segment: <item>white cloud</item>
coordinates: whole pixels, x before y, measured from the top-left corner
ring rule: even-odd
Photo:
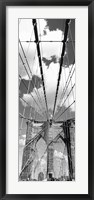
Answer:
[[[62,104],[64,103],[64,106],[68,107],[74,100],[75,99],[75,86],[74,89],[71,91],[71,89],[72,87],[75,84],[75,72],[73,73],[73,71],[75,67],[75,65],[73,66],[73,68],[72,68],[72,65],[69,66],[69,68],[64,68],[62,69],[62,76],[61,77],[60,87],[61,89],[60,89],[63,92],[64,91],[64,95],[63,96],[64,98],[61,100],[61,103],[60,106],[62,106]],[[68,78],[69,77],[69,72],[71,69],[72,68],[72,70],[70,76],[72,76],[71,80],[70,78]],[[75,110],[74,104],[71,106],[71,108],[73,112]],[[68,81],[66,87],[65,86],[67,79],[68,79]],[[67,96],[69,94],[69,97],[67,98]],[[65,101],[66,99],[67,98],[67,101]],[[72,74],[74,75],[72,76]],[[65,101],[65,104],[64,101]],[[67,86],[69,86],[67,87]],[[65,90],[64,89],[65,88]],[[66,88],[68,88],[66,89]],[[65,92],[65,91],[67,91]],[[70,83],[69,83],[70,82]],[[69,84],[68,83],[69,83]],[[71,91],[71,92],[70,91]],[[61,93],[61,92],[60,92]]]
[[[65,161],[68,162],[68,156],[66,155],[64,155]]]
[[[25,144],[25,139],[19,139],[19,145],[24,146]]]
[[[41,40],[46,41],[60,41],[64,39],[64,35],[62,31],[58,29],[57,29],[53,31],[48,30],[50,29],[46,29],[46,35],[43,35],[41,38]],[[56,42],[56,44],[57,44],[57,43]]]
[[[32,98],[30,94],[23,94],[23,99],[30,105],[32,105]]]
[[[42,54],[42,57],[44,57],[49,60],[51,59],[51,56],[57,56],[55,57],[60,58],[62,46],[63,46],[63,43],[55,42],[56,43],[52,42],[54,43],[50,42],[42,42],[40,46]],[[40,39],[44,41],[48,41],[55,40],[53,41],[57,40],[61,40],[62,35],[62,31],[58,30],[54,31],[49,31],[48,29],[47,33],[48,34],[44,36]]]
[[[37,55],[36,49],[36,44],[34,43],[30,43],[22,42],[22,45],[28,60],[30,67],[34,74],[36,74],[40,75],[40,73],[39,66],[37,70],[38,63],[38,59],[36,55],[35,59],[34,60],[35,53],[35,51]],[[63,35],[62,31],[58,30],[58,29],[55,31],[51,31],[47,28],[46,27],[47,23],[46,20],[42,19],[41,20],[37,20],[37,24],[39,25],[38,21],[40,21],[41,39],[42,40],[61,40],[62,36],[63,38],[62,33]],[[49,59],[51,58],[51,56],[55,55],[56,57],[60,57],[61,51],[61,47],[59,43],[50,43],[46,42],[45,44],[44,42],[40,44],[41,54],[42,57],[45,57]],[[32,24],[32,20],[21,20],[19,27],[19,37],[21,40],[21,41],[25,40],[30,40],[30,33],[31,33],[33,29]],[[25,69],[23,73],[23,67],[21,64],[19,70],[20,75],[25,76],[26,74]],[[47,35],[44,35],[44,32],[43,32],[45,29],[46,28]],[[39,29],[38,27],[38,31],[39,33]],[[34,40],[34,36],[32,36],[33,38]],[[21,52],[21,47],[20,50]],[[21,72],[22,70],[22,74]]]
[[[54,152],[54,156],[59,158],[63,158],[63,153],[62,152],[58,152],[56,149]]]
[[[28,106],[28,105],[32,106],[32,107],[37,109],[39,112],[42,108],[43,106],[45,111],[45,107],[44,98],[43,89],[42,88],[38,89],[38,92],[34,92],[37,91],[35,88],[31,94],[23,94],[23,98],[25,101],[25,102],[22,100],[21,100],[24,107]],[[42,105],[40,104],[39,99],[39,95],[40,95],[42,103]],[[26,102],[29,104],[24,103]]]
[[[58,75],[59,68],[60,64],[51,62],[48,69],[48,67],[43,61],[43,70],[45,82],[45,85],[47,96],[48,107],[52,107],[53,103],[54,105],[54,100],[56,91]],[[60,30],[50,31],[48,26],[47,28],[47,21],[44,19],[42,19],[38,20],[37,18],[38,31],[41,35],[41,40],[61,40],[61,37],[63,40],[64,35],[62,31]],[[27,57],[32,73],[38,75],[40,78],[40,71],[38,59],[37,55],[36,55],[34,60],[34,57],[36,49],[36,44],[30,43],[30,46],[28,43],[22,43],[24,49],[26,53]],[[53,43],[43,42],[42,45],[40,43],[41,55],[41,56],[47,58],[45,59],[51,60],[51,56],[56,56],[57,59],[59,59],[61,54],[62,46],[63,44],[60,45],[60,43]],[[20,25],[20,30],[19,28],[20,33],[20,37],[22,41],[24,39],[26,40],[28,36],[28,41],[30,38],[30,33],[32,32],[33,28],[32,24],[32,20],[21,20]],[[58,96],[59,97],[61,96],[61,92],[62,92],[65,86],[65,84],[69,74],[69,68],[64,68],[63,66],[62,71],[61,78]],[[25,94],[24,93],[23,98],[28,104],[33,106],[33,102],[34,102],[30,94]],[[43,104],[44,108],[45,107],[45,103],[43,90],[44,89],[40,88],[38,90],[42,100]],[[23,71],[23,67],[21,64],[20,69],[20,73],[24,79],[28,80],[28,75]],[[67,106],[72,103],[73,99],[72,91],[70,95],[68,101],[66,101],[64,105]],[[32,93],[36,101],[39,103],[39,101],[36,95],[36,91],[35,93],[34,89]],[[67,90],[68,91],[65,95],[65,99],[71,87],[71,81],[70,83]],[[75,82],[75,74],[72,78],[72,86]],[[24,106],[28,106],[23,100],[22,103]],[[70,108],[73,110],[74,110],[74,105]],[[64,100],[60,102],[61,104],[59,105],[63,105],[62,104]],[[44,30],[46,30],[46,35],[44,34]],[[75,89],[74,92],[74,97],[75,95]],[[31,37],[34,39],[34,36]],[[29,45],[29,49],[28,46],[28,44]],[[71,69],[71,64],[70,67]]]
[[[24,107],[27,107],[28,106],[26,102],[25,103],[24,99],[20,99],[20,101]]]
[[[48,70],[45,65],[43,69],[44,75],[45,85],[47,98],[48,108],[53,108],[55,96],[57,84],[59,68],[59,64],[57,63],[51,63]],[[39,110],[40,104],[38,97],[36,94],[36,93],[39,93],[40,96],[42,101],[42,104],[45,110],[45,101],[44,96],[43,89],[42,87],[38,89],[38,92],[37,91],[36,87],[31,94],[25,94],[24,93],[23,98],[30,106],[34,107],[35,105],[38,110]],[[66,81],[69,75],[69,68],[62,68],[61,80],[60,83],[58,95],[58,99],[60,99],[62,93],[66,83]],[[68,86],[67,91],[64,95],[64,99],[60,101],[60,102],[61,107],[63,103],[67,96],[67,95],[71,89],[71,87],[75,82],[75,74],[74,74],[70,83]],[[75,98],[75,88],[74,88],[73,92],[71,92],[68,99],[64,104],[66,107],[72,103],[73,101],[73,93]],[[22,100],[21,100],[24,107],[29,106]],[[74,105],[70,108],[75,111],[74,106]],[[37,103],[37,105],[34,101],[34,98]],[[70,68],[71,70],[71,65]],[[66,79],[65,77],[66,74]],[[33,95],[33,99],[32,97]],[[58,106],[58,103],[57,104]]]
[[[58,63],[51,63],[49,67],[49,69],[45,68],[43,68],[43,69],[45,76],[46,91],[49,92],[56,89],[57,79],[58,79],[59,65]]]
[[[22,135],[20,136],[24,139],[26,139],[26,135]]]
[[[36,39],[35,38],[33,32],[33,30],[32,19],[21,19],[20,23],[19,24],[19,37],[21,41],[25,41],[30,40],[31,35],[32,36],[32,40]]]
[[[66,162],[68,162],[68,156],[63,154],[63,153],[56,150],[54,152],[54,157],[60,158],[61,159],[65,159]]]
[[[46,160],[42,159],[40,163],[42,166],[45,165],[46,165]]]
[[[29,78],[27,74],[26,74],[22,76],[23,79],[28,80],[29,80]]]
[[[41,36],[44,34],[44,30],[45,30],[47,25],[47,21],[44,19],[37,19],[37,21],[38,33],[42,35]]]

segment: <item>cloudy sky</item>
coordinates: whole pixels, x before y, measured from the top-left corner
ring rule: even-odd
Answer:
[[[19,113],[27,118],[33,117],[37,119],[46,120],[46,107],[43,90],[41,77],[39,63],[38,59],[36,46],[33,26],[32,19],[19,19],[19,38],[21,45],[19,43],[19,51],[20,55],[19,60],[19,97],[20,95],[19,102]],[[57,84],[58,74],[59,71],[61,54],[63,46],[62,40],[64,39],[65,19],[36,19],[37,23],[38,35],[40,43],[39,42],[41,54],[42,66],[44,76],[44,80],[47,98],[48,110],[52,112],[54,105],[55,96]],[[64,120],[73,117],[75,112],[75,106],[74,104],[67,110],[63,116],[60,114],[75,100],[75,20],[71,18],[66,46],[61,76],[57,101],[56,108],[56,117],[59,120]],[[22,151],[25,143],[26,125],[27,120],[20,117],[19,120],[19,147],[20,167],[21,165]],[[45,145],[42,140],[43,146],[42,150],[39,151],[41,142],[38,145],[38,152],[43,153],[45,149]],[[22,49],[24,50],[27,59],[29,64],[30,69],[29,69],[24,56]],[[70,71],[71,81],[69,81],[69,73]],[[66,88],[66,82],[68,79],[67,86]],[[73,88],[71,92],[72,86]],[[68,99],[67,97],[68,94]]]

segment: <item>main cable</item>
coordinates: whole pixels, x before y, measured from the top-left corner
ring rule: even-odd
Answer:
[[[44,96],[46,105],[47,113],[48,113],[48,109],[47,100],[45,86],[44,82],[44,78],[42,66],[41,56],[39,42],[38,34],[37,25],[36,19],[32,19],[32,21],[34,28],[35,39],[36,41],[37,52],[39,63],[41,75],[43,86]],[[48,114],[47,115],[47,120],[48,118]]]

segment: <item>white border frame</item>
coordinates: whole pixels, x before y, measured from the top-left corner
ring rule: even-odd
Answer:
[[[62,6],[54,7],[46,6],[38,7],[34,7],[29,6],[25,7],[10,7],[8,6],[6,10],[6,51],[7,55],[6,60],[6,75],[7,73],[6,82],[7,83],[6,87],[7,95],[6,93],[7,101],[7,114],[6,119],[7,123],[6,128],[6,142],[7,140],[6,149],[6,175],[7,173],[6,180],[6,193],[9,194],[88,194],[88,6],[81,7],[71,6],[66,7]],[[18,18],[76,18],[76,181],[70,182],[71,181],[65,182],[18,182]]]

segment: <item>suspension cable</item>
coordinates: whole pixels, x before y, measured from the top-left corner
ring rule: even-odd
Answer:
[[[30,87],[30,80],[27,88],[27,94],[28,94]],[[23,112],[23,117],[25,115],[26,107],[24,107]],[[23,123],[23,119],[22,117],[20,128],[22,128]],[[21,133],[21,130],[20,131]]]
[[[38,30],[39,34],[39,38],[38,38],[40,42],[40,48],[41,56],[41,60],[42,62],[43,54],[43,50],[41,40],[41,32],[39,19],[38,18],[38,22],[37,26],[39,27],[39,32]],[[43,72],[44,78],[44,83],[46,89],[45,75],[44,70]],[[47,112],[46,110],[46,114],[47,116]],[[45,97],[44,100],[45,102]]]
[[[62,105],[63,106],[69,97],[69,96],[73,90],[75,86],[75,84],[74,84],[67,95]],[[58,112],[58,114],[59,114],[59,113]]]
[[[67,38],[69,26],[70,19],[66,19],[65,26],[64,38],[62,50],[60,63],[60,67],[58,79],[56,92],[54,105],[53,112],[53,116],[54,116],[56,104],[58,92],[60,81],[62,70],[63,59],[64,57],[65,49]]]
[[[73,73],[72,70],[73,69],[73,65],[70,71],[67,79],[62,93],[60,99],[58,106],[60,103],[61,105],[62,98],[63,100],[66,93],[68,87],[71,81],[71,79],[75,71],[75,70],[74,68]],[[71,73],[71,71],[72,73],[72,75]],[[70,77],[70,73],[71,75]]]
[[[58,117],[59,119],[61,115],[62,116],[71,106],[75,103],[75,99],[62,113],[56,118],[57,121]]]
[[[42,66],[41,56],[39,42],[38,34],[37,25],[36,19],[32,19],[32,21],[34,28],[35,37],[36,41],[37,53],[38,56],[40,69],[41,75],[43,86],[43,88],[45,100],[47,112],[48,114],[48,109],[47,100],[45,86],[44,82],[44,78]],[[47,114],[47,118],[48,120],[48,116]]]
[[[33,99],[39,108],[40,111],[42,112],[42,111],[41,107],[40,107],[32,94],[33,93],[29,93],[30,95]],[[22,80],[22,81],[24,85],[26,88],[27,90],[27,87],[23,79]],[[42,117],[44,114],[45,113],[42,113]]]
[[[30,66],[28,62],[25,52],[25,53],[22,45],[20,39],[19,39],[19,42],[30,73],[32,78],[33,77],[33,75],[30,68]],[[33,79],[32,79],[33,87],[34,87],[35,92],[40,102],[41,103],[41,102],[39,98],[40,95],[38,96],[39,93],[37,94],[38,90],[36,91],[34,85]],[[28,75],[29,75],[29,78],[31,79],[29,74],[28,74],[28,71],[26,70]],[[20,54],[20,57],[21,57],[21,54]],[[22,60],[22,59],[21,59]],[[24,63],[24,62],[23,62]],[[24,65],[25,65],[25,64]],[[26,68],[26,67],[25,67]],[[42,104],[41,104],[42,105]]]
[[[68,65],[69,67],[68,66],[69,72],[70,75],[70,70],[69,59],[68,52],[67,54]],[[66,44],[67,53],[68,51],[67,45]],[[72,78],[71,80],[71,88],[72,86]],[[74,92],[73,94],[73,100],[74,98]],[[74,59],[75,61],[75,58]]]
[[[25,119],[29,121],[33,121],[31,120],[33,119],[27,118],[20,113],[19,112],[19,117]]]
[[[74,68],[73,73],[72,70],[74,65],[74,61],[72,65],[72,66],[67,79],[65,85],[63,89],[63,91],[60,98],[59,105],[62,98],[63,98],[66,92],[66,90],[68,87],[71,80],[70,80],[72,77],[74,73],[75,69]],[[72,72],[72,76],[71,73],[71,71]],[[70,75],[71,75],[71,76],[70,77]],[[69,81],[69,82],[68,83],[68,81]]]
[[[30,105],[29,104],[28,102],[23,99],[23,98],[19,96],[19,98],[20,98],[22,102],[23,100],[25,104],[26,104],[33,109],[33,108],[35,108]],[[43,115],[39,113],[38,112],[37,110],[37,113],[42,117],[43,117]]]

